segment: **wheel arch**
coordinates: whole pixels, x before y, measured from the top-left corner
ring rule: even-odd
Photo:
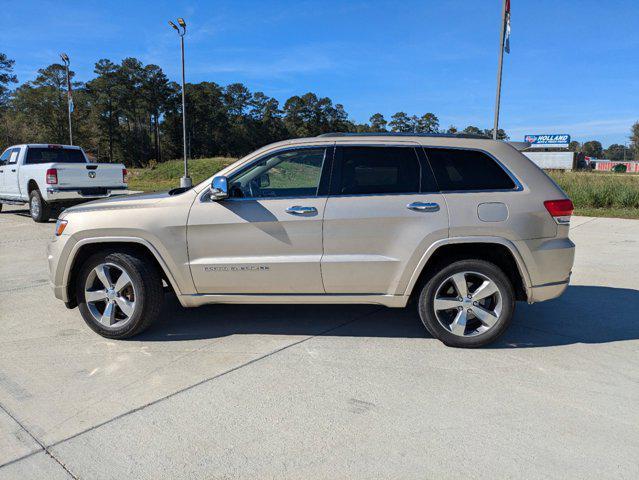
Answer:
[[[104,238],[100,239],[96,238],[78,242],[69,256],[64,275],[63,281],[66,286],[67,300],[67,306],[71,308],[77,306],[77,300],[75,297],[77,276],[82,265],[91,255],[100,252],[127,252],[146,259],[154,263],[160,272],[162,277],[179,298],[180,292],[178,285],[165,262],[152,244],[145,240],[140,238]]]
[[[35,179],[32,178],[27,181],[27,195],[30,195],[32,191],[36,190],[41,191],[37,182]]]
[[[500,267],[509,278],[513,284],[516,300],[530,301],[531,295],[531,283],[528,271],[522,258],[514,244],[506,239],[498,237],[465,237],[463,238],[450,238],[434,243],[423,256],[408,283],[405,294],[411,298],[419,294],[420,286],[444,263],[448,264],[454,261],[465,259],[476,259],[489,261]]]

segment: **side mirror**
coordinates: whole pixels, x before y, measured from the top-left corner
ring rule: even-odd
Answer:
[[[210,190],[211,199],[216,201],[225,199],[229,197],[228,188],[228,181],[227,177],[223,176],[218,176],[213,178]]]
[[[270,178],[268,173],[264,173],[264,174],[260,176],[259,183],[259,187],[262,188],[266,188],[270,186]]]

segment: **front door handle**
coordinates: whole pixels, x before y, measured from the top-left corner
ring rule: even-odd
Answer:
[[[438,203],[431,202],[427,203],[421,202],[414,202],[407,205],[407,208],[416,211],[435,212],[440,210],[440,207]]]
[[[293,215],[304,216],[308,216],[317,214],[317,210],[315,207],[297,206],[292,206],[286,209],[286,213]]]

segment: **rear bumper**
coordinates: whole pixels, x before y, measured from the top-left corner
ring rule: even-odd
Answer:
[[[568,286],[569,284],[569,278],[566,281],[537,286],[532,287],[531,290],[529,302],[530,303],[540,302],[552,299],[561,296]]]
[[[568,286],[574,261],[575,245],[569,238],[556,238],[552,239],[538,239],[519,242],[518,247],[527,266],[531,282],[528,298],[529,303],[544,301],[560,296]]]
[[[115,195],[119,195],[126,194],[127,186],[122,186],[96,187],[104,190],[97,193],[95,187],[80,188],[74,187],[54,187],[50,186],[46,188],[45,199],[48,203],[60,201],[78,201],[105,198]]]

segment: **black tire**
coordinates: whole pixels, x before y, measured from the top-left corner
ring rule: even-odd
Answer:
[[[51,209],[48,203],[43,199],[41,194],[39,190],[35,188],[30,194],[29,202],[29,206],[30,214],[33,220],[38,223],[44,223],[48,222],[51,215]]]
[[[483,260],[468,259],[457,261],[444,267],[424,284],[419,296],[418,309],[422,322],[431,335],[438,339],[448,346],[463,348],[476,348],[490,344],[500,337],[508,327],[512,319],[515,303],[513,287],[510,281],[501,269],[494,264]],[[487,331],[471,336],[463,336],[457,335],[440,323],[435,312],[434,305],[435,297],[438,289],[450,276],[463,272],[476,272],[486,277],[498,287],[501,301],[501,312],[496,322]],[[473,308],[471,303],[468,308]]]
[[[164,294],[161,275],[156,266],[149,262],[125,252],[103,252],[92,255],[81,267],[76,283],[76,298],[81,315],[89,327],[101,336],[112,339],[125,339],[138,334],[147,329],[158,317],[162,308]],[[99,322],[94,316],[90,309],[85,297],[85,286],[88,278],[95,267],[104,263],[112,264],[128,274],[135,289],[135,306],[128,320],[121,326],[108,327]]]

